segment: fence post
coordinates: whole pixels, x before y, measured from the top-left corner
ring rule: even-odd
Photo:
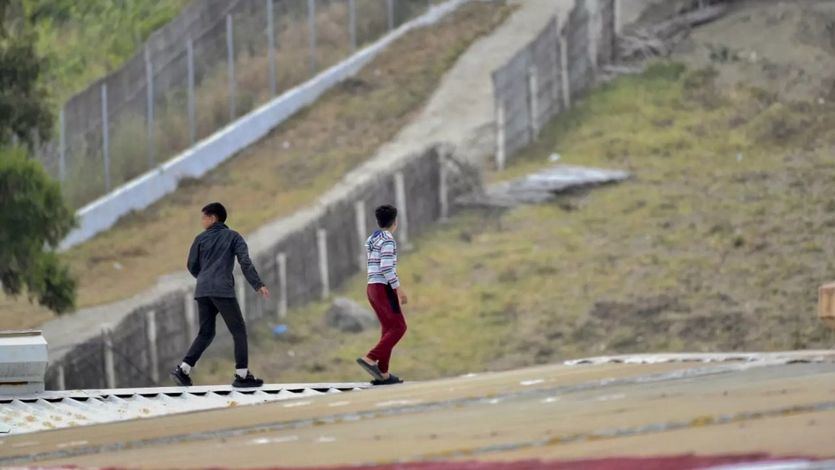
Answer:
[[[563,101],[563,105],[566,110],[571,108],[571,79],[568,60],[568,41],[567,37],[563,36],[560,39],[561,76],[563,77],[562,83]]]
[[[446,159],[446,155],[440,150],[438,154],[439,176],[439,185],[438,190],[440,214],[440,220],[442,221],[447,219],[449,215],[448,183],[448,171]]]
[[[276,96],[277,92],[276,61],[275,33],[274,26],[274,9],[273,0],[266,0],[267,28],[269,72],[269,79],[271,96]]]
[[[109,327],[103,327],[101,331],[103,346],[103,357],[106,388],[112,389],[117,387],[116,386],[115,365],[114,360],[112,339],[111,335],[111,331]]]
[[[194,292],[190,289],[186,291],[184,298],[184,307],[185,319],[189,337],[190,337],[189,341],[197,336],[197,330],[198,330],[195,306]]]
[[[65,373],[64,367],[61,363],[56,366],[56,376],[57,374],[56,381],[56,388],[59,390],[66,390]]]
[[[103,83],[101,87],[101,98],[102,134],[102,147],[103,157],[105,190],[110,191],[110,169],[109,146],[109,124],[108,111],[107,88],[107,84]]]
[[[33,155],[36,159],[40,159],[42,161],[44,150],[41,141],[40,133],[36,128],[32,133],[32,139]]]
[[[552,94],[552,115],[556,115],[559,111],[560,108],[559,97],[561,82],[560,71],[561,67],[560,38],[557,19],[555,16],[553,20],[554,26],[554,41],[552,49],[553,53],[552,76],[552,84],[551,88]]]
[[[388,31],[392,31],[395,26],[395,17],[394,13],[395,11],[394,0],[386,0],[387,13]]]
[[[501,98],[496,99],[496,153],[495,160],[496,168],[500,171],[504,169],[506,160],[506,121],[504,100]]]
[[[592,71],[596,72],[598,68],[598,47],[599,37],[602,30],[601,25],[601,18],[599,4],[597,0],[588,0],[587,8],[589,13],[588,42],[587,52],[589,55],[590,61],[592,65]]]
[[[539,129],[539,101],[538,78],[538,71],[536,65],[531,65],[528,70],[528,92],[530,99],[530,104],[529,108],[530,116],[530,131],[531,137],[530,141],[534,141],[538,139]]]
[[[59,140],[59,180],[63,182],[66,178],[66,132],[65,111],[65,107],[62,106],[59,113],[59,133],[60,131]]]
[[[319,268],[322,286],[321,297],[324,301],[329,295],[330,291],[328,265],[327,240],[327,231],[324,229],[317,229],[317,246],[319,262]]]
[[[159,367],[157,343],[157,332],[155,310],[146,311],[145,317],[146,323],[146,335],[148,355],[149,362],[150,376],[154,383],[159,383]]]
[[[620,36],[622,32],[622,0],[614,0],[614,17],[615,35]]]
[[[356,51],[357,47],[356,24],[356,0],[349,0],[349,29],[351,49],[352,52]]]
[[[146,102],[147,146],[148,167],[152,169],[155,165],[155,151],[154,122],[155,118],[154,113],[154,97],[153,74],[153,67],[151,59],[150,50],[147,45],[144,50],[144,55],[146,74]]]
[[[194,58],[193,41],[191,37],[189,37],[186,44],[187,56],[187,100],[189,127],[190,144],[194,145],[196,141],[196,123],[195,100],[195,81]]]
[[[287,287],[286,253],[280,251],[276,257],[277,274],[279,287],[278,288],[277,299],[278,303],[277,308],[277,314],[279,319],[286,318],[288,308]]]
[[[397,217],[399,238],[404,248],[409,248],[409,239],[406,195],[404,174],[403,171],[397,171],[394,176],[395,192],[396,204],[398,212]]]
[[[232,15],[228,14],[226,18],[227,59],[228,77],[228,86],[230,113],[230,122],[234,120],[236,116],[236,93],[234,53],[234,36]]]
[[[316,14],[315,7],[315,0],[308,0],[308,18],[309,34],[310,62],[311,76],[316,74],[317,68],[316,51],[317,45],[317,35],[315,19]]]
[[[355,202],[355,215],[357,235],[359,243],[361,243],[366,239],[367,233],[366,234],[367,227],[365,201],[363,200],[359,200]],[[364,250],[360,249],[357,256],[357,264],[360,271],[362,271],[366,266],[366,253]]]

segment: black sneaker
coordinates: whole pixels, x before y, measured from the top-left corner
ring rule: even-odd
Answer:
[[[180,366],[176,366],[171,372],[170,370],[170,375],[175,382],[180,386],[188,387],[193,385],[192,381],[188,374],[183,371]]]
[[[264,384],[263,380],[255,377],[250,373],[248,372],[246,377],[244,379],[236,374],[232,386],[238,388],[253,388],[260,387]]]
[[[403,380],[393,374],[389,374],[389,378],[384,380],[371,380],[371,384],[375,386],[382,385],[389,385],[403,383]]]

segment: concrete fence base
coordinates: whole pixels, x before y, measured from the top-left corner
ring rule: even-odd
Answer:
[[[368,214],[375,206],[388,203],[398,205],[401,228],[396,235],[400,244],[418,235],[432,224],[450,215],[456,208],[454,201],[461,195],[474,189],[472,181],[479,177],[472,168],[451,162],[444,147],[433,147],[420,154],[402,158],[399,163],[355,184],[351,190],[306,212],[304,221],[264,243],[259,232],[249,237],[259,249],[253,252],[253,260],[264,282],[274,294],[275,301],[266,301],[250,288],[236,267],[236,287],[239,301],[248,323],[266,319],[283,320],[291,307],[326,298],[347,280],[365,269],[365,239],[375,227],[374,217]],[[198,327],[193,288],[184,286],[137,307],[114,326],[52,360],[47,373],[47,388],[76,388],[131,387],[154,385],[166,379],[168,370],[179,363],[197,332]],[[230,338],[224,328],[218,328],[218,340],[222,344]]]

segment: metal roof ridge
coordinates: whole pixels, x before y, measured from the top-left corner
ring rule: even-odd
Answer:
[[[11,330],[4,330],[0,329],[0,337],[5,337],[28,336],[38,336],[42,334],[42,330],[38,329]]]
[[[0,396],[0,403],[18,400],[26,401],[42,399],[47,400],[59,400],[69,398],[84,398],[118,396],[154,395],[177,395],[184,394],[197,395],[211,393],[229,393],[233,392],[248,393],[262,392],[267,393],[277,393],[283,390],[328,390],[332,389],[341,390],[349,390],[370,388],[371,384],[367,382],[338,382],[332,383],[322,382],[320,383],[290,383],[268,384],[255,388],[236,388],[230,385],[209,385],[185,387],[180,386],[102,389],[49,390],[42,393]]]

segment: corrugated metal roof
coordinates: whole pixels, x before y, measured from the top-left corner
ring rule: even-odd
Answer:
[[[18,434],[53,429],[159,416],[178,413],[255,404],[358,390],[370,386],[366,383],[315,383],[311,384],[269,384],[257,389],[236,389],[230,386],[167,387],[123,389],[94,390],[49,391],[35,395],[12,397],[0,397],[0,434]]]

